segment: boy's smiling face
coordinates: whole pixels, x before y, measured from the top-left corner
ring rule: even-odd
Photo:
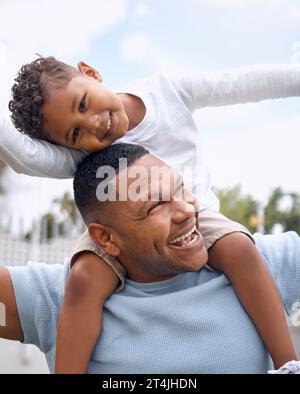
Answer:
[[[43,107],[42,111],[44,122],[44,133],[48,139],[60,145],[92,152],[104,149],[118,139],[124,136],[128,130],[129,120],[122,102],[119,96],[103,86],[101,77],[96,71],[82,62],[78,65],[80,73],[72,79],[63,87],[56,87],[50,83],[46,101]]]

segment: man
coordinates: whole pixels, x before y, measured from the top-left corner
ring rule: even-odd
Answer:
[[[198,227],[194,198],[188,192],[182,193],[182,181],[159,160],[140,147],[127,144],[120,148],[117,144],[86,158],[77,171],[74,182],[75,200],[86,222],[94,221],[89,227],[94,240],[112,255],[116,255],[127,271],[128,278],[122,292],[113,294],[105,304],[103,330],[100,338],[95,347],[88,371],[92,373],[265,373],[270,366],[267,353],[255,328],[239,302],[229,281],[222,273],[212,270],[206,266],[207,256]],[[0,268],[0,301],[6,305],[6,327],[0,327],[0,337],[8,338],[36,344],[46,355],[50,369],[53,370],[57,322],[68,271],[68,264],[51,266],[37,264],[25,267]],[[300,295],[300,239],[294,232],[275,236],[257,236],[256,241],[267,266],[273,275],[287,311]],[[120,149],[124,158],[128,159],[128,170],[106,179],[97,178],[100,163],[117,168],[116,158],[120,157]],[[126,195],[138,191],[142,196],[151,194],[152,198],[141,198],[136,201],[128,200],[101,202],[104,192],[110,192],[119,197],[126,184]],[[166,199],[163,188],[166,183],[152,174],[152,167],[163,168],[169,179]],[[143,170],[144,181],[137,185],[129,173],[133,164]],[[181,242],[179,237],[191,230],[188,241]]]

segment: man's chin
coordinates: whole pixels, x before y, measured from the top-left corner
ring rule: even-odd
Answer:
[[[199,271],[206,263],[207,265],[208,260],[207,256],[200,256],[202,257],[198,259],[200,260],[196,260],[194,264],[189,264],[190,268],[190,271],[193,272]]]
[[[172,248],[172,254],[176,256],[175,258],[178,264],[180,260],[180,266],[187,272],[189,271],[194,272],[199,270],[207,263],[208,259],[208,253],[206,248],[202,239],[195,247],[189,250],[185,250],[185,248]]]
[[[197,259],[195,256],[191,259],[184,261],[186,260],[181,260],[180,263],[183,272],[196,272],[203,268],[208,261],[208,254],[205,248],[201,251],[201,252],[197,254]]]

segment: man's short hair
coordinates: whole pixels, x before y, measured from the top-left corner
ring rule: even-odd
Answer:
[[[28,64],[22,66],[16,78],[11,90],[12,94],[12,98],[9,102],[9,109],[11,112],[11,119],[17,129],[21,132],[34,138],[45,139],[46,137],[43,132],[44,120],[42,114],[42,107],[46,100],[50,87],[60,88],[65,86],[73,77],[77,75],[79,71],[75,68],[60,61],[53,57],[40,57]]]
[[[114,171],[116,175],[119,173],[119,158],[127,159],[127,164],[128,166],[132,164],[141,157],[149,153],[150,152],[140,145],[120,143],[118,144],[113,144],[100,152],[96,152],[86,156],[78,166],[75,175],[73,184],[75,201],[78,208],[86,224],[97,221],[100,209],[105,203],[101,203],[97,198],[96,192],[98,185],[106,179],[97,178],[96,175],[99,168],[103,166],[110,166]]]

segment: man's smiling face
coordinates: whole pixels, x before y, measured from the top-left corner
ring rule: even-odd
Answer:
[[[175,275],[189,271],[198,271],[207,261],[207,252],[204,245],[203,239],[198,230],[198,216],[195,197],[184,188],[181,178],[167,167],[164,163],[154,156],[147,154],[134,162],[127,170],[139,167],[144,169],[143,173],[147,175],[143,181],[143,188],[139,190],[141,198],[137,201],[124,201],[108,202],[107,207],[103,212],[103,218],[119,250],[117,256],[127,271],[130,279],[142,282],[152,282],[166,279]],[[129,171],[121,170],[116,178],[117,190],[119,185],[127,182],[127,191],[131,190],[135,180],[128,176]],[[153,167],[160,169],[165,175],[159,179],[153,175]]]

